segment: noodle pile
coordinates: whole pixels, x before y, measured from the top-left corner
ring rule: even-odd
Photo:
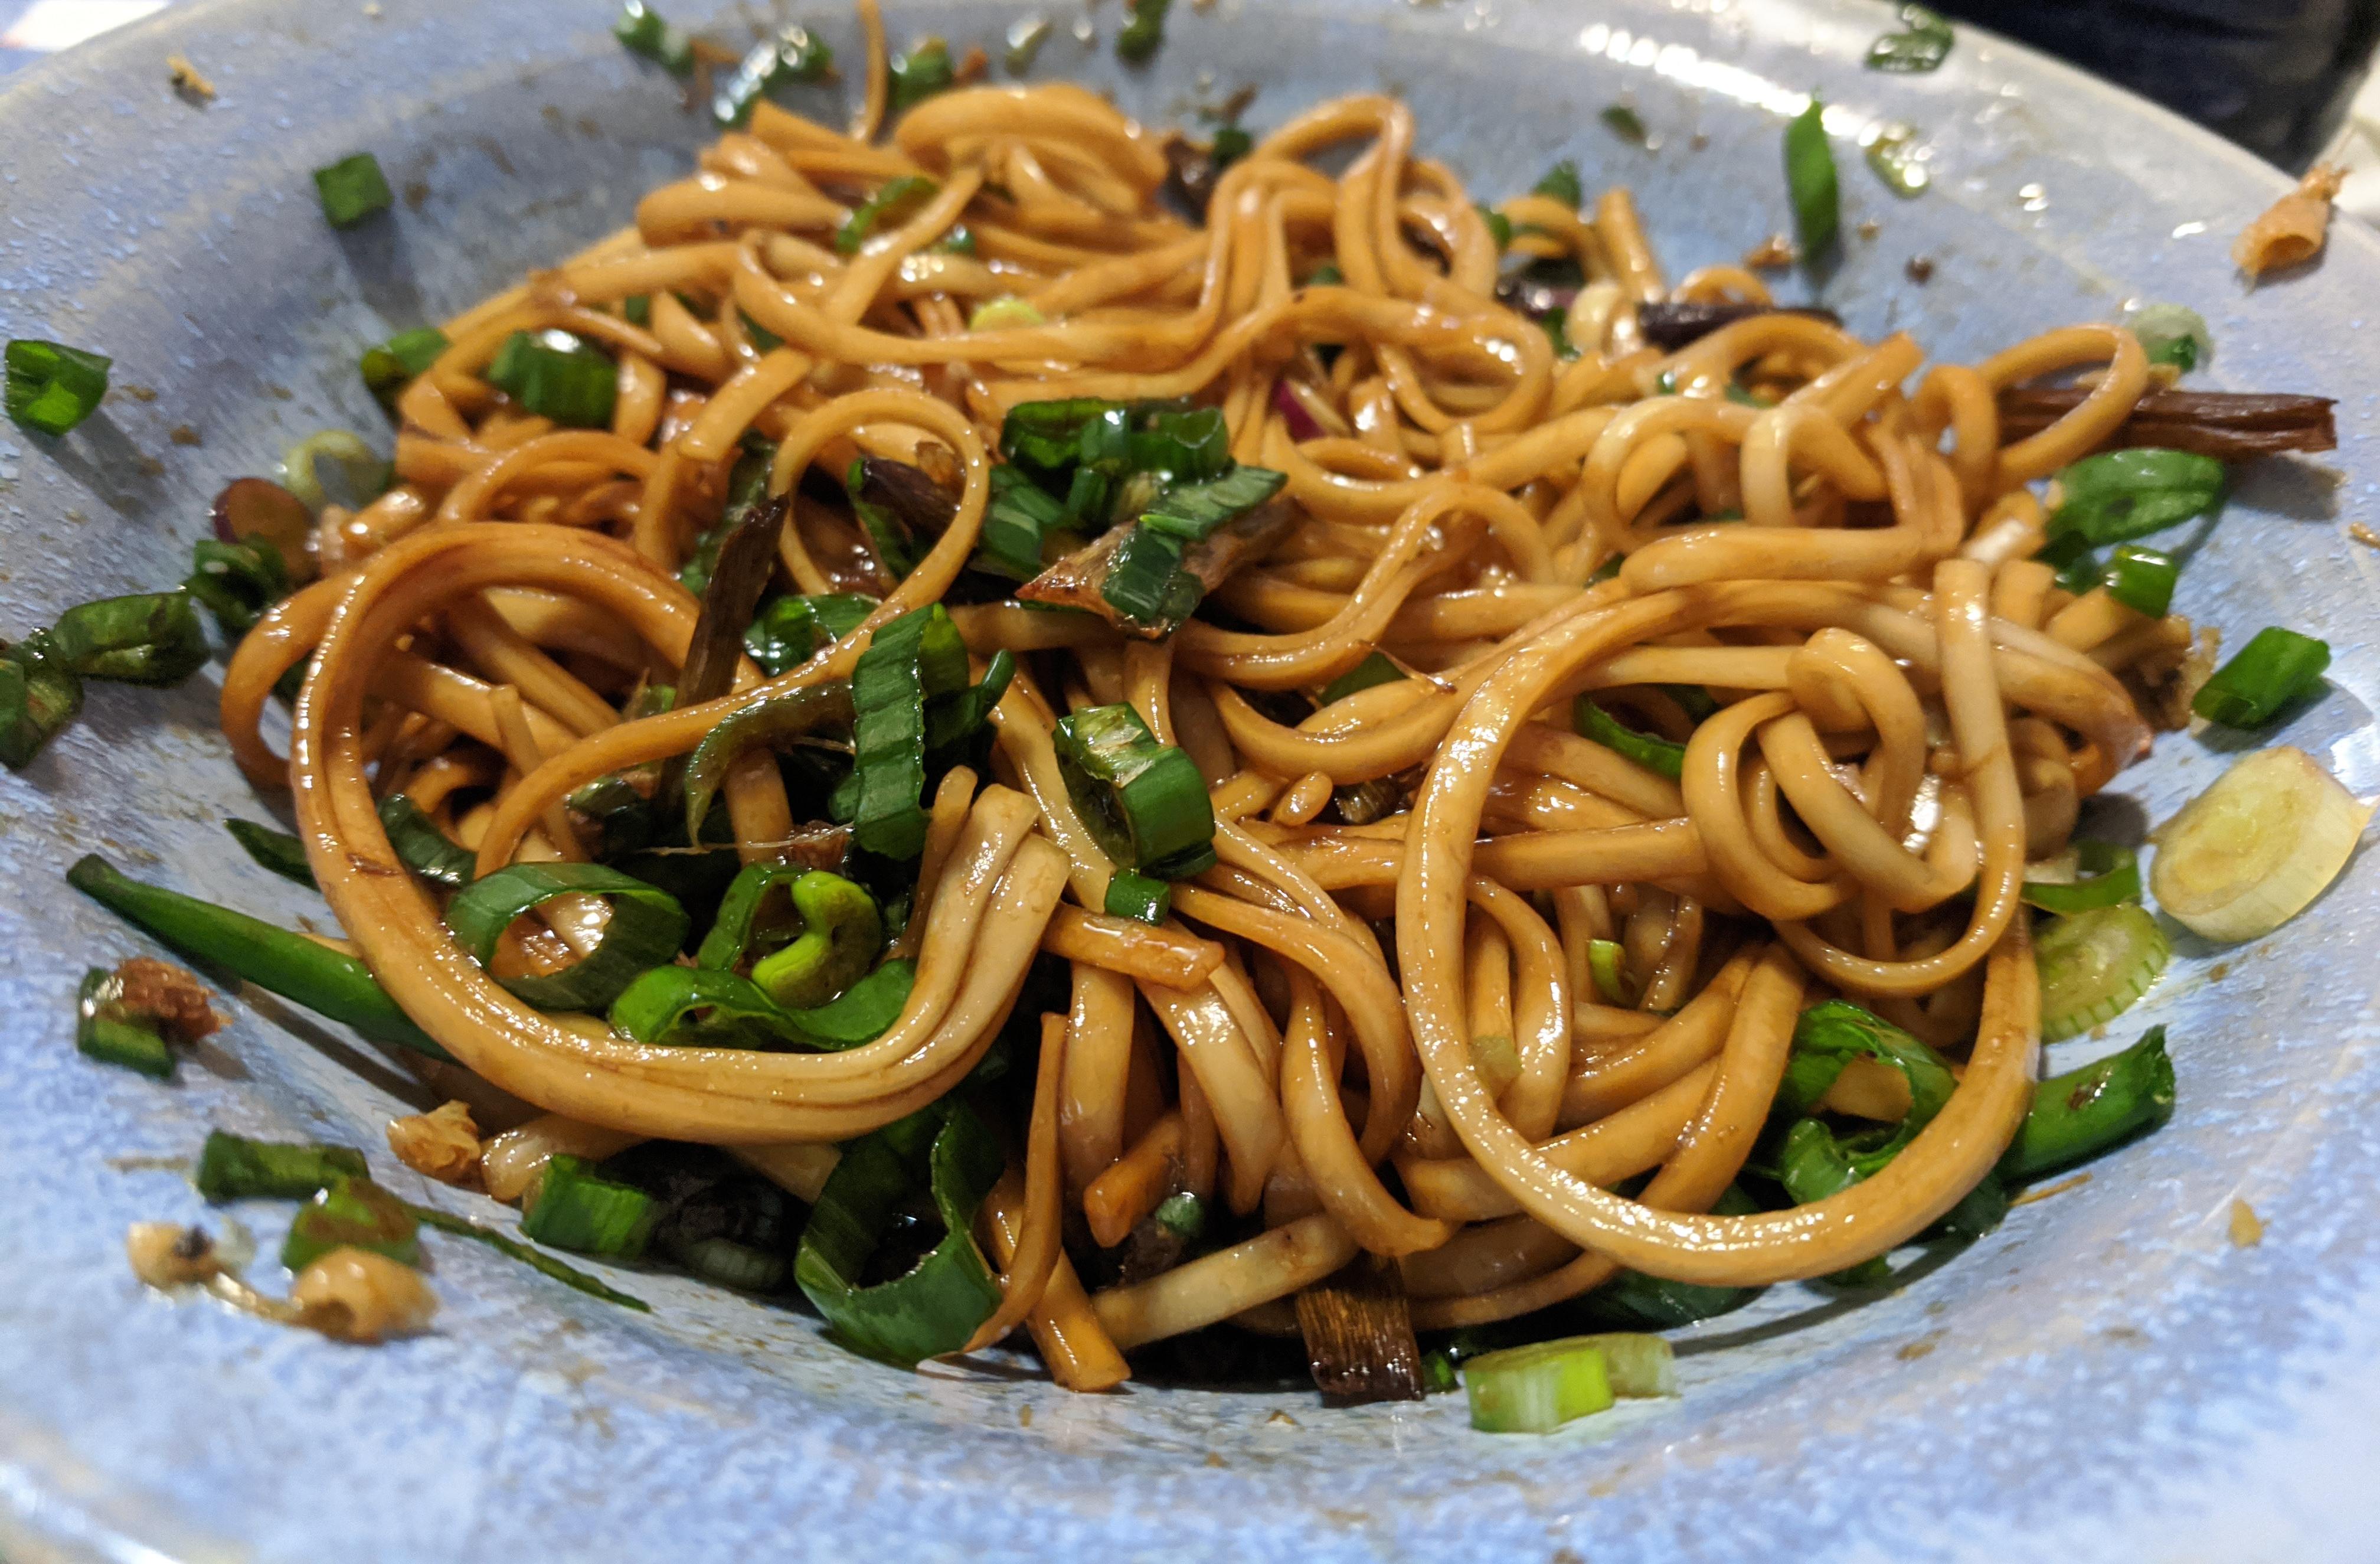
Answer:
[[[2047,332],[1973,366],[1930,366],[1906,333],[1869,344],[1813,314],[1755,312],[1667,354],[1645,344],[1636,307],[1661,299],[1767,301],[1749,272],[1713,266],[1670,286],[1620,189],[1578,211],[1546,194],[1504,202],[1516,250],[1579,264],[1566,360],[1538,324],[1498,300],[1499,245],[1450,168],[1418,153],[1409,110],[1374,94],[1308,109],[1219,175],[1203,227],[1170,213],[1160,139],[1077,87],[959,90],[921,104],[874,145],[762,104],[619,235],[450,323],[448,349],[402,394],[395,488],[324,528],[324,579],[278,605],[238,648],[223,697],[224,727],[254,780],[294,788],[300,834],[329,903],[390,995],[473,1073],[546,1111],[554,1145],[612,1149],[648,1136],[735,1147],[814,1193],[823,1152],[951,1093],[990,1047],[1042,949],[1069,957],[1071,1008],[1047,1019],[1032,1109],[981,1224],[1004,1294],[978,1345],[1027,1323],[1061,1382],[1089,1388],[1123,1376],[1117,1350],[1229,1319],[1280,1330],[1283,1300],[1366,1252],[1395,1259],[1420,1329],[1502,1320],[1585,1292],[1624,1268],[1688,1282],[1742,1287],[1839,1272],[1917,1235],[1987,1174],[2027,1110],[2039,1054],[2035,974],[2018,899],[2024,863],[2063,847],[2081,801],[2145,751],[2144,691],[2189,651],[2190,626],[2053,587],[2033,483],[2110,438],[2153,380],[2134,336],[2100,324]],[[988,779],[959,771],[935,793],[910,932],[916,987],[889,1033],[842,1054],[641,1046],[593,1019],[529,1009],[457,947],[375,813],[402,792],[477,853],[479,868],[590,854],[564,801],[583,784],[686,753],[732,710],[850,674],[876,628],[944,596],[978,544],[1002,416],[1023,402],[1187,397],[1221,409],[1234,458],[1284,472],[1294,531],[1213,591],[1213,611],[1160,641],[1010,603],[952,604],[974,662],[1016,653]],[[1950,1103],[1875,1178],[1791,1211],[1713,1216],[1776,1098],[1799,1011],[1837,993],[1964,1059]],[[1203,959],[1169,984],[1098,938],[1111,865],[1070,803],[1051,742],[1058,715],[1124,700],[1209,783],[1219,864],[1177,887],[1163,945]],[[770,491],[795,496],[778,555],[793,591],[883,593],[861,628],[773,680],[747,661],[725,698],[629,719],[637,687],[674,681],[698,613],[675,574],[722,510],[728,468],[747,431],[778,442]],[[955,519],[891,589],[848,519],[801,489],[866,454],[950,474]],[[1071,1222],[1112,1240],[1181,1190],[1263,1218],[1263,1236],[1087,1297],[1059,1240]],[[611,430],[563,430],[514,408],[480,376],[511,334],[552,328],[601,346],[620,366]],[[724,797],[744,861],[776,859],[815,812],[764,753],[735,766]],[[1571,701],[1581,691],[1685,748],[1676,782],[1572,731]],[[2038,434],[2002,438],[1999,391],[2076,369],[2096,372],[2087,397]],[[868,194],[919,175],[934,193],[845,254],[835,234]],[[1300,714],[1278,695],[1325,687],[1378,650],[1406,674]],[[274,682],[310,657],[285,764],[258,734]],[[1638,992],[1622,1007],[1589,971],[1592,941],[1617,941]],[[967,329],[977,305],[1014,296],[1025,323]],[[1670,691],[1704,686],[1718,706],[1697,723]],[[1336,178],[1314,160],[1349,143],[1361,151]],[[1384,812],[1333,807],[1366,783]]]

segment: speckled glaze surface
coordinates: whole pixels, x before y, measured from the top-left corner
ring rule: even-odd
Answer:
[[[613,1278],[656,1305],[638,1317],[566,1291],[469,1244],[431,1240],[443,1313],[434,1335],[369,1351],[141,1293],[121,1258],[128,1222],[202,1215],[176,1172],[211,1126],[358,1142],[407,1194],[424,1194],[376,1148],[410,1081],[367,1048],[269,1003],[244,1004],[207,1060],[164,1088],[79,1058],[69,1005],[80,970],[150,947],[58,877],[93,848],[142,874],[293,923],[324,921],[320,901],[241,859],[218,822],[261,812],[214,731],[212,676],[176,692],[95,687],[84,717],[28,771],[0,786],[0,1551],[11,1558],[343,1560],[743,1558],[1184,1559],[2380,1559],[2368,1487],[2380,1464],[2380,1074],[2372,993],[2380,966],[2380,876],[2365,853],[2311,914],[2250,948],[2194,945],[2110,1041],[2058,1049],[2058,1069],[2167,1021],[2181,1081],[2176,1122],[1961,1254],[1903,1253],[1899,1287],[1873,1297],[1791,1286],[1681,1338],[1682,1399],[1633,1404],[1542,1440],[1473,1436],[1459,1400],[1326,1412],[1311,1394],[1149,1390],[1073,1399],[1014,1363],[900,1375],[826,1346],[809,1317],[648,1273]],[[1969,360],[2043,325],[2111,315],[2135,295],[2196,304],[2220,344],[2206,384],[2339,397],[2341,449],[2252,471],[2185,574],[2178,605],[2240,637],[2282,621],[2332,641],[2331,688],[2284,731],[2366,796],[2380,789],[2378,555],[2344,532],[2374,513],[2380,242],[2343,227],[2318,269],[2245,292],[2224,256],[2229,235],[2285,181],[2183,123],[1972,31],[1938,75],[1882,78],[1857,65],[1888,7],[1842,0],[1220,4],[1175,7],[1167,49],[1145,74],[1111,59],[1116,6],[1064,6],[1037,74],[1086,79],[1158,123],[1253,82],[1259,128],[1330,93],[1386,88],[1414,102],[1425,144],[1484,192],[1523,187],[1557,154],[1633,187],[1671,269],[1731,259],[1787,223],[1777,134],[1803,92],[1823,90],[1844,164],[1849,254],[1825,295],[1864,335],[1908,326],[1940,358]],[[358,345],[446,313],[625,222],[641,189],[686,169],[705,127],[607,36],[605,0],[197,0],[0,86],[0,334],[64,339],[114,355],[116,390],[99,417],[57,442],[0,424],[0,634],[19,635],[73,600],[176,580],[213,490],[320,426],[385,427],[352,369]],[[2135,833],[2212,779],[2226,759],[2213,739],[2178,734],[2111,789],[2099,829]],[[307,170],[371,148],[404,197],[390,218],[344,237],[321,223]],[[1884,117],[1926,131],[1935,189],[1900,202],[1865,173],[1844,141]],[[892,31],[990,44],[1024,6],[892,2]],[[220,89],[202,109],[167,91],[164,57],[181,51]],[[1595,119],[1612,102],[1634,105],[1657,144],[1623,144]],[[2257,1248],[2226,1237],[2235,1198],[2266,1224]],[[856,57],[839,6],[796,16]],[[285,1209],[234,1210],[271,1251]],[[443,1189],[429,1197],[494,1221],[511,1214]],[[768,15],[751,4],[718,17],[735,37]]]

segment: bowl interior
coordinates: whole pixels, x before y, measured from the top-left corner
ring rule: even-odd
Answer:
[[[1965,1554],[1983,1537],[2218,1536],[2243,1463],[2310,1496],[2255,1536],[2320,1549],[2354,1533],[2323,1472],[2350,1471],[2374,1438],[2343,1412],[2378,1353],[2348,1306],[2380,1272],[2380,1082],[2370,1059],[2377,876],[2360,861],[2311,913],[2252,947],[2212,950],[2182,935],[2174,968],[2112,1034],[2054,1052],[2059,1069],[2167,1022],[2182,1085],[2175,1123],[1959,1254],[1902,1252],[1889,1289],[1790,1286],[1681,1337],[1682,1400],[1632,1404],[1544,1440],[1473,1436],[1459,1401],[1326,1411],[1310,1392],[1151,1389],[1069,1398],[1016,1360],[901,1375],[823,1343],[813,1317],[650,1273],[612,1278],[655,1306],[638,1316],[567,1292],[466,1244],[438,1246],[439,1333],[370,1353],[141,1295],[120,1259],[126,1224],[202,1214],[170,1169],[212,1127],[380,1145],[382,1121],[424,1094],[368,1045],[266,1000],[242,1006],[208,1064],[164,1089],[77,1058],[68,1000],[82,970],[148,947],[58,877],[80,852],[287,923],[326,925],[321,900],[248,863],[221,829],[225,816],[286,817],[242,783],[213,725],[214,669],[173,692],[95,686],[82,719],[25,773],[0,777],[1,1074],[16,1109],[0,1148],[12,1264],[0,1286],[0,1477],[23,1534],[68,1549],[407,1558],[522,1546],[587,1558],[859,1547],[877,1557],[1002,1557],[1054,1537],[1132,1556],[1360,1557],[1521,1548],[1520,1557],[1771,1556],[1832,1539],[1897,1558]],[[2220,626],[2233,646],[2267,622],[2326,636],[2337,653],[2326,691],[2280,730],[2363,794],[2380,789],[2370,596],[2379,558],[2344,532],[2379,480],[2362,312],[2380,281],[2380,245],[2343,226],[2320,267],[2247,292],[2224,257],[2230,234],[2284,186],[2274,172],[2165,115],[1969,29],[1938,75],[1876,77],[1857,65],[1887,8],[1851,1],[1437,5],[1179,5],[1165,50],[1145,72],[1113,59],[1114,6],[1062,13],[1032,78],[1084,79],[1151,123],[1184,122],[1248,84],[1257,128],[1340,92],[1392,91],[1413,104],[1423,146],[1484,196],[1526,187],[1557,156],[1578,161],[1589,189],[1630,184],[1670,275],[1734,259],[1789,224],[1779,145],[1782,117],[1819,89],[1843,165],[1847,254],[1822,295],[1863,336],[1909,329],[1937,360],[1973,361],[2043,328],[2169,298],[2204,311],[2218,344],[2204,385],[2340,397],[2340,451],[2247,470],[2219,523],[2196,537],[2176,608]],[[70,602],[178,580],[213,491],[318,428],[389,432],[354,370],[359,347],[451,313],[627,222],[643,190],[684,172],[710,129],[668,78],[622,53],[592,0],[434,0],[366,7],[200,0],[0,86],[0,329],[112,354],[115,389],[98,416],[58,441],[0,426],[0,634],[21,635]],[[2099,833],[2132,838],[2219,774],[2228,740],[2179,733],[2094,807]],[[308,170],[369,147],[401,197],[390,217],[341,236],[321,222]],[[1933,189],[1903,201],[1858,165],[1856,138],[1892,118],[1925,135]],[[1011,6],[900,3],[894,44],[929,31],[1001,55]],[[738,42],[796,13],[686,4],[670,14]],[[164,55],[187,54],[219,89],[203,108],[167,89]],[[859,55],[846,15],[802,10],[847,63]],[[1653,135],[1637,146],[1597,120],[1609,104],[1632,106]],[[2259,1248],[2226,1237],[2240,1198],[2267,1223]],[[849,83],[786,101],[835,120]],[[232,1211],[276,1243],[278,1214]]]

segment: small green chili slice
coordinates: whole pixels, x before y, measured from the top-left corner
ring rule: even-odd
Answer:
[[[689,928],[688,917],[674,898],[650,885],[600,864],[560,861],[512,864],[471,883],[449,901],[444,920],[462,947],[484,967],[493,954],[498,939],[514,920],[559,895],[596,895],[610,898],[612,912],[596,949],[560,972],[497,977],[497,983],[531,1006],[554,1010],[601,1010],[609,1006],[640,971],[674,959]]]

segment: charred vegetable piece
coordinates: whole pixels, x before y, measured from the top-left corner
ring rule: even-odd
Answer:
[[[1726,325],[1764,313],[1782,312],[1804,315],[1840,325],[1840,318],[1834,311],[1813,307],[1783,309],[1768,305],[1727,301],[1680,300],[1646,302],[1637,306],[1638,325],[1648,344],[1671,353]]]

